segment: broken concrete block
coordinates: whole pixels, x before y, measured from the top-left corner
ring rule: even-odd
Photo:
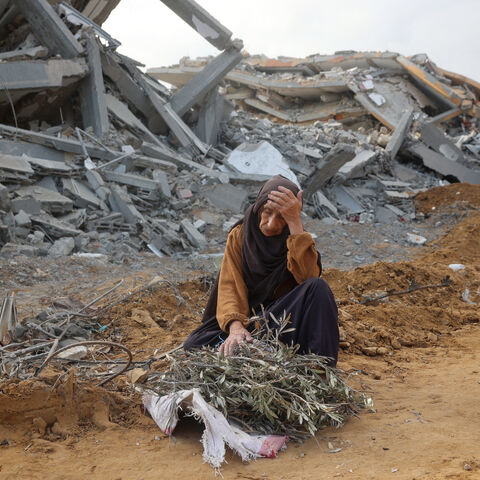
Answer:
[[[18,214],[15,215],[15,222],[17,226],[22,227],[26,227],[31,225],[31,221],[30,217],[25,211],[21,210],[20,210]]]
[[[23,187],[17,190],[16,194],[21,197],[31,197],[41,204],[42,208],[50,212],[60,214],[68,212],[72,210],[73,206],[72,200],[62,195],[51,190],[38,185]],[[24,208],[25,211],[28,211]]]
[[[111,194],[109,198],[110,205],[113,211],[121,213],[127,223],[132,225],[143,222],[145,220],[142,214],[137,210],[127,192],[126,192],[120,187],[116,185],[111,185]]]
[[[231,44],[231,40],[232,33],[198,4],[192,0],[162,0],[163,3],[185,21],[189,25],[201,35],[209,42],[217,48],[221,50],[228,48]]]
[[[153,178],[155,182],[157,182],[160,193],[166,198],[171,198],[171,190],[168,183],[168,178],[166,174],[166,173],[161,170],[157,169],[155,169],[152,173],[152,178]]]
[[[243,44],[226,49],[220,54],[205,66],[202,71],[195,75],[191,81],[180,90],[172,96],[170,103],[175,112],[181,116],[189,110],[194,105],[202,100],[223,78],[233,67],[239,63],[242,58],[241,49]]]
[[[13,213],[18,213],[22,210],[26,212],[27,214],[36,215],[40,214],[41,210],[41,203],[37,200],[35,198],[26,196],[27,197],[22,197],[11,200],[11,206]]]
[[[349,214],[357,214],[365,211],[365,208],[356,197],[351,190],[346,187],[338,185],[332,189],[332,193],[334,196],[337,204],[341,206]]]
[[[231,166],[235,171],[247,174],[254,174],[272,177],[275,175],[280,174],[292,181],[299,186],[298,180],[296,176],[290,168],[280,152],[268,142],[263,141],[258,143],[243,143],[230,153],[225,159],[226,164]]]
[[[332,179],[332,183],[336,184],[339,183],[344,183],[348,179],[360,177],[365,174],[365,167],[371,163],[376,156],[376,152],[369,150],[363,150],[355,155],[353,159],[342,165],[338,171]]]
[[[409,233],[407,233],[407,241],[412,244],[422,246],[423,244],[424,246],[427,241],[428,240],[424,237],[420,235]]]
[[[95,191],[101,187],[105,186],[105,183],[101,175],[98,171],[92,170],[86,170],[85,175],[87,179],[88,182],[94,191]]]
[[[76,228],[78,229],[79,228],[86,222],[87,218],[87,210],[85,209],[77,209],[72,212],[59,218],[59,220],[65,223],[68,223],[72,225]]]
[[[425,166],[437,172],[446,177],[451,176],[457,179],[461,182],[467,182],[473,184],[480,184],[480,172],[470,169],[462,164],[455,162],[436,152],[430,149],[421,142],[418,142],[408,147],[407,151],[412,154],[421,158]]]
[[[207,246],[207,241],[203,234],[200,233],[188,219],[183,219],[180,223],[190,243],[194,246],[198,248],[203,248]]]
[[[9,259],[18,256],[23,255],[29,257],[33,257],[37,256],[38,252],[38,248],[28,245],[23,245],[11,243],[6,243],[0,251],[0,257]]]
[[[28,175],[34,173],[34,171],[26,160],[20,157],[15,156],[6,154],[0,154],[0,176],[2,171],[7,172],[19,173]]]
[[[4,185],[0,184],[0,210],[7,211],[9,211],[11,207],[11,203],[10,202],[8,189]]]
[[[34,31],[36,36],[43,45],[47,46],[50,51],[55,54],[59,54],[65,58],[73,58],[78,56],[83,52],[83,48],[79,43],[47,0],[17,0],[14,5],[25,17]]]
[[[313,194],[315,192],[321,189],[338,171],[343,165],[352,160],[355,156],[355,151],[352,145],[343,143],[339,143],[320,161],[316,172],[304,192],[304,198],[309,199]]]
[[[75,247],[75,242],[74,238],[70,237],[65,237],[59,239],[55,241],[48,251],[48,255],[51,257],[56,257],[67,256],[71,254]]]
[[[328,213],[334,216],[334,217],[338,218],[338,211],[336,207],[329,201],[321,191],[316,191],[312,196],[312,201],[315,208],[317,214],[320,218],[324,217],[323,209],[326,209]]]
[[[91,127],[98,138],[101,139],[109,132],[109,122],[108,113],[105,95],[105,89],[99,45],[95,36],[91,33],[87,32],[85,42],[90,73],[82,82],[80,89],[81,106],[84,129]]]
[[[42,214],[38,215],[33,215],[31,218],[32,223],[35,225],[39,225],[48,235],[54,238],[59,238],[69,236],[73,237],[82,234],[82,231],[78,230],[74,228],[69,224],[61,221],[47,214]]]
[[[205,192],[205,195],[210,201],[214,205],[219,209],[224,210],[229,210],[238,213],[243,213],[248,202],[248,193],[242,189],[229,184],[223,185],[216,185],[212,190]]]
[[[41,231],[37,230],[31,234],[26,238],[30,242],[29,243],[35,246],[37,246],[43,243],[45,239],[45,233]]]
[[[205,231],[207,223],[203,220],[201,219],[197,219],[193,224],[196,229],[200,232],[202,233]]]
[[[98,171],[92,170],[86,170],[85,175],[90,186],[91,186],[98,198],[105,202],[107,201],[111,192],[109,188],[105,184],[102,177]]]
[[[386,146],[385,151],[388,156],[392,161],[396,156],[404,140],[410,126],[413,116],[414,111],[413,107],[409,107],[404,113],[401,118],[390,140]]]
[[[460,149],[450,140],[446,136],[443,132],[430,123],[424,123],[419,127],[422,142],[451,161],[462,161],[464,157]]]
[[[63,187],[63,191],[73,198],[75,206],[81,208],[85,208],[89,206],[96,208],[101,208],[102,202],[86,185],[81,182],[74,179],[64,178],[62,181]]]

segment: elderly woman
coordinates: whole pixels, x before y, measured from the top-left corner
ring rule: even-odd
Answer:
[[[206,345],[215,346],[220,345],[220,351],[227,356],[232,355],[235,347],[242,342],[252,340],[249,318],[253,312],[263,313],[271,328],[276,328],[269,315],[279,318],[285,313],[291,315],[290,320],[293,331],[282,334],[281,341],[300,345],[299,353],[313,353],[331,358],[330,364],[334,366],[337,362],[339,337],[336,302],[327,283],[319,278],[322,269],[320,255],[316,249],[312,236],[304,230],[300,216],[302,205],[302,193],[294,183],[282,176],[278,175],[265,183],[260,191],[254,204],[248,208],[243,219],[238,222],[229,233],[220,272],[210,296],[204,313],[202,323],[184,342],[184,349],[189,350]]]

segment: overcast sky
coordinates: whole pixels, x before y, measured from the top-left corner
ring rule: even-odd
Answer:
[[[407,55],[426,53],[440,67],[465,75],[480,82],[480,0],[329,0],[196,0],[203,7],[233,33],[233,37],[242,39],[246,50],[252,54],[265,54],[271,57],[284,56],[303,57],[313,53],[331,54],[339,50],[375,51],[392,51]],[[219,52],[171,11],[159,0],[122,0],[102,27],[111,35],[121,42],[120,52],[142,62],[149,68],[176,64],[183,55],[193,57],[219,54]]]

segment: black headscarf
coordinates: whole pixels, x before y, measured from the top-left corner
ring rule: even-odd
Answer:
[[[243,223],[242,242],[242,267],[244,280],[248,290],[249,309],[257,308],[273,298],[275,289],[288,281],[296,285],[294,277],[287,268],[287,239],[290,233],[287,225],[280,235],[266,237],[259,228],[260,218],[260,211],[267,201],[270,192],[277,191],[279,186],[284,186],[297,196],[299,189],[295,183],[280,175],[276,175],[264,184],[257,197],[255,203],[248,208],[243,219],[236,223],[233,228]],[[205,309],[202,321],[204,323],[216,316],[218,292],[218,275]],[[319,253],[318,258],[318,264],[321,271],[321,262]]]

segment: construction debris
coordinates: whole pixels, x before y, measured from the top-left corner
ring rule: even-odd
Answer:
[[[340,52],[330,56],[270,59],[243,53],[243,43],[193,0],[162,1],[220,51],[215,58],[182,61],[175,67],[149,69],[145,75],[137,62],[118,53],[119,42],[100,27],[119,1],[77,0],[69,2],[21,0],[0,2],[0,73],[5,87],[0,95],[0,247],[1,256],[87,254],[98,253],[98,242],[104,242],[101,252],[118,249],[133,251],[151,250],[159,256],[180,255],[198,250],[206,252],[222,250],[221,228],[233,225],[256,193],[260,184],[276,173],[284,175],[305,189],[305,215],[336,221],[385,222],[416,217],[411,197],[422,189],[454,181],[480,182],[479,90],[471,79],[438,68],[423,54],[407,58],[392,52]],[[398,183],[401,162],[416,164],[412,180]],[[173,84],[171,90],[157,80]]]

